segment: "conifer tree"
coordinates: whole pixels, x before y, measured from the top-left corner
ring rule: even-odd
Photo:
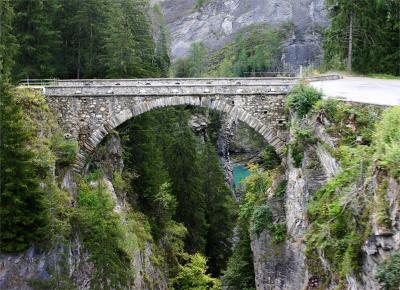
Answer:
[[[113,78],[124,78],[140,76],[140,61],[137,50],[138,44],[136,43],[135,36],[129,26],[129,21],[126,16],[124,9],[120,2],[113,2],[109,4],[116,6],[111,9],[108,16],[109,26],[110,26],[105,35],[104,55],[102,59],[107,70],[106,77]]]
[[[206,47],[201,43],[193,43],[190,48],[189,53],[188,59],[189,75],[191,77],[199,77],[203,76],[207,69],[207,62],[208,62],[207,58],[208,52]]]
[[[104,77],[105,69],[101,60],[103,53],[105,32],[108,27],[107,16],[110,11],[115,5],[110,5],[110,1],[104,0],[69,0],[62,2],[61,18],[58,22],[62,35],[63,44],[62,47],[62,53],[63,63],[65,67],[65,77],[76,78],[99,78]]]
[[[400,2],[389,0],[374,0],[370,1],[364,0],[343,0],[335,1],[331,0],[327,2],[330,6],[331,27],[327,29],[324,42],[325,54],[325,61],[328,67],[338,68],[342,68],[346,67],[348,71],[354,70],[365,73],[376,72],[385,73],[400,74],[400,68],[398,64],[400,61],[400,54],[398,53],[400,45],[400,27],[399,23],[400,11]]]
[[[57,59],[61,42],[60,32],[54,25],[54,20],[60,7],[58,0],[33,0],[29,1],[21,0],[13,0],[13,4],[15,15],[13,22],[13,29],[18,41],[19,47],[17,55],[13,74],[14,79],[31,78],[46,78],[55,77],[58,72]]]
[[[168,171],[173,185],[172,189],[177,197],[178,205],[176,213],[176,218],[178,222],[182,222],[188,230],[186,242],[186,250],[190,253],[200,252],[204,254],[206,242],[206,235],[208,226],[206,220],[206,204],[204,192],[202,192],[199,162],[196,149],[196,140],[194,134],[187,125],[188,120],[187,113],[181,111],[179,115],[177,132],[169,146],[167,155],[168,161]]]
[[[15,37],[12,33],[12,21],[14,14],[10,1],[5,0],[0,2],[0,57],[0,81],[5,83],[10,76],[11,69],[14,63],[14,58],[18,48]]]
[[[4,82],[0,82],[0,130],[1,134],[0,147],[0,228],[1,231],[0,246],[1,251],[8,252],[14,252],[21,251],[27,248],[29,244],[42,236],[40,230],[44,223],[44,217],[42,201],[43,192],[39,187],[39,181],[36,175],[36,170],[32,161],[33,154],[28,145],[31,135],[24,126],[23,112],[21,108],[16,102],[15,98],[8,85]]]
[[[200,157],[201,163],[201,174],[203,183],[202,190],[205,196],[207,205],[206,210],[206,217],[209,227],[207,235],[206,254],[209,258],[209,268],[214,277],[219,277],[222,270],[226,268],[227,259],[230,256],[232,247],[231,240],[235,223],[235,202],[231,193],[225,181],[224,174],[217,156],[216,149],[210,142],[206,142],[202,153]]]

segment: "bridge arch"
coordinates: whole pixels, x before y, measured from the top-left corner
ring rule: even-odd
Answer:
[[[207,108],[225,113],[243,122],[252,128],[264,138],[269,144],[273,146],[279,155],[283,156],[284,142],[278,135],[276,129],[255,117],[238,106],[236,106],[230,102],[215,97],[189,96],[173,96],[169,97],[162,97],[137,104],[118,113],[109,117],[98,129],[94,130],[86,141],[82,143],[74,167],[76,171],[81,172],[87,164],[88,157],[91,155],[99,143],[113,130],[127,121],[139,115],[154,109],[175,106],[188,105]]]

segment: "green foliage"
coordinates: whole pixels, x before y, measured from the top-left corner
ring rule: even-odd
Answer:
[[[196,0],[195,6],[195,10],[199,11],[202,8],[212,0]]]
[[[7,84],[0,81],[0,130],[1,134],[0,151],[0,161],[1,165],[0,170],[0,210],[0,219],[1,235],[0,250],[6,252],[14,252],[21,251],[27,248],[31,242],[32,242],[44,236],[40,229],[47,223],[43,212],[44,208],[42,203],[44,193],[39,186],[40,181],[37,175],[37,169],[34,162],[35,156],[33,150],[27,147],[32,138],[32,132],[27,129],[24,120],[24,113],[20,105],[16,103],[16,97]]]
[[[325,66],[330,69],[343,69],[349,57],[348,49],[350,38],[349,27],[351,18],[353,27],[352,40],[352,62],[351,64],[355,71],[366,73],[387,73],[396,75],[400,75],[400,70],[398,64],[400,61],[398,51],[399,35],[400,27],[398,19],[400,8],[400,3],[397,1],[383,0],[373,0],[375,1],[361,0],[352,1],[342,0],[337,1],[331,0],[327,4],[331,6],[330,12],[331,26],[326,30],[324,40],[324,48]]]
[[[287,101],[287,107],[293,110],[302,118],[306,116],[311,109],[322,97],[322,93],[309,86],[303,84],[299,84],[301,85],[296,86],[288,96]]]
[[[179,266],[179,272],[177,276],[172,280],[173,289],[192,290],[205,290],[212,289],[216,290],[221,289],[221,284],[219,280],[210,276],[207,272],[207,259],[202,255],[198,253],[190,256],[189,255],[187,263],[183,266]]]
[[[135,176],[129,182],[132,190],[128,190],[127,197],[133,205],[149,216],[153,237],[158,240],[167,248],[166,258],[171,266],[171,276],[175,273],[179,257],[184,250],[190,253],[201,252],[209,257],[209,271],[215,276],[219,276],[221,270],[225,268],[227,259],[231,250],[231,237],[234,225],[235,215],[235,203],[229,189],[226,185],[224,176],[214,145],[208,140],[203,143],[196,137],[188,125],[189,116],[193,109],[175,108],[169,108],[162,110],[155,110],[142,115],[120,128],[120,133],[124,150],[124,162],[126,170],[133,172]],[[217,117],[210,113],[211,123],[208,134],[210,140],[214,140],[219,126]],[[180,249],[182,240],[184,240],[184,249]]]
[[[206,218],[208,226],[205,253],[209,259],[209,272],[215,277],[219,277],[222,269],[226,269],[227,259],[231,254],[232,243],[231,240],[236,218],[236,204],[230,190],[226,185],[224,173],[222,169],[214,146],[208,141],[200,156],[200,170],[202,178],[202,190],[206,198]]]
[[[127,182],[121,174],[120,172],[116,171],[113,174],[112,183],[115,190],[119,193],[125,193],[129,188],[129,186]]]
[[[58,134],[54,136],[52,144],[52,151],[54,151],[56,155],[56,158],[57,166],[65,167],[71,165],[75,162],[77,154],[79,150],[79,146],[78,141],[72,139],[68,140],[64,139],[61,134]]]
[[[180,259],[185,253],[185,239],[187,235],[188,231],[182,223],[178,223],[172,220],[171,220],[166,223],[163,235],[161,239],[161,244],[164,251],[165,251],[166,261],[168,265],[168,269],[169,277],[175,277],[179,270],[179,265]]]
[[[379,164],[385,168],[393,177],[400,181],[400,134],[399,130],[400,122],[400,106],[396,106],[385,111],[383,114],[382,120],[378,123],[376,128],[376,132],[374,136],[374,143],[376,150],[375,157],[379,160]]]
[[[318,102],[314,107],[314,111],[323,113],[329,122],[326,126],[327,133],[339,139],[337,143],[345,145],[356,145],[357,136],[361,136],[361,143],[364,144],[369,145],[374,138],[375,124],[379,119],[382,111],[382,108],[366,105],[354,105],[331,99],[326,99]]]
[[[175,77],[200,77],[204,76],[204,75],[207,70],[208,56],[208,52],[206,47],[200,42],[193,42],[190,48],[188,56],[185,58],[181,58],[176,61],[175,66],[174,73]]]
[[[115,205],[109,194],[102,183],[98,180],[95,188],[90,188],[86,182],[81,181],[78,196],[78,205],[73,216],[74,222],[80,233],[83,240],[84,247],[90,252],[90,260],[94,263],[96,270],[94,277],[91,281],[91,286],[96,289],[105,287],[107,288],[122,289],[128,284],[133,275],[133,271],[129,254],[132,250],[125,246],[133,245],[128,243],[129,239],[126,229],[123,228],[120,217],[113,210]]]
[[[56,0],[49,0],[45,1],[41,0],[28,1],[20,0],[16,0],[12,2],[15,13],[15,17],[13,21],[13,31],[17,39],[19,46],[13,73],[13,77],[18,80],[24,78],[46,78],[55,77],[60,64],[60,62],[57,63],[62,41],[59,28],[54,25],[57,15],[57,13],[60,8],[60,2]]]
[[[168,45],[165,33],[161,32],[158,43],[154,43],[152,30],[148,13],[149,9],[147,0],[127,0],[117,1],[97,0],[83,1],[35,0],[29,1],[17,0],[11,1],[15,14],[12,24],[15,42],[9,34],[9,29],[4,25],[4,36],[10,44],[7,52],[10,56],[8,67],[11,65],[12,57],[15,53],[16,43],[20,46],[16,59],[14,70],[14,76],[16,80],[23,78],[44,78],[55,77],[64,78],[147,77],[166,76],[169,66]],[[3,1],[6,23],[9,24],[12,13],[9,6],[9,1]]]
[[[278,185],[276,189],[275,190],[274,194],[278,197],[283,197],[285,195],[288,182],[288,180],[284,179],[286,180],[281,180]]]
[[[233,290],[240,290],[244,289],[251,290],[255,289],[255,276],[253,262],[253,256],[249,231],[250,229],[250,221],[256,200],[256,196],[253,194],[247,193],[243,202],[240,207],[240,212],[238,224],[238,241],[233,249],[232,255],[228,261],[227,268],[223,276],[223,286]]]
[[[244,220],[239,220],[238,229],[238,235],[239,239],[234,248],[232,255],[229,259],[227,268],[223,276],[222,281],[223,287],[227,287],[227,289],[238,290],[255,290],[255,276],[253,262],[253,255],[250,243],[249,226],[248,221]]]
[[[387,180],[383,180],[378,186],[377,190],[376,203],[375,210],[376,218],[376,222],[378,226],[384,227],[390,229],[391,227],[391,221],[389,211],[390,206],[389,203],[388,199],[386,198],[386,194],[388,186],[388,182]]]
[[[265,149],[262,152],[263,161],[263,165],[266,170],[270,170],[275,168],[279,166],[281,162],[279,155],[276,152],[273,146],[269,145],[267,145]]]
[[[273,222],[272,218],[273,218],[271,209],[270,208],[266,203],[255,208],[252,215],[251,220],[252,224],[251,229],[252,232],[257,234],[258,236],[263,230],[268,229],[269,225]]]
[[[244,183],[246,187],[246,193],[254,194],[258,197],[260,197],[265,196],[266,192],[268,189],[272,184],[272,180],[270,172],[261,170],[259,168],[257,165],[251,165],[249,169],[250,169],[250,171],[251,175],[245,179]]]
[[[306,238],[307,249],[306,250],[307,262],[315,273],[312,274],[324,277],[324,273],[314,265],[317,254],[316,249],[320,251],[329,262],[333,272],[338,273],[338,277],[335,277],[340,281],[345,281],[347,274],[358,271],[362,258],[361,248],[368,232],[367,224],[369,219],[369,215],[366,201],[359,197],[352,196],[353,184],[362,184],[371,164],[369,157],[372,149],[367,146],[358,146],[354,148],[345,146],[341,146],[339,150],[340,160],[343,170],[318,191],[310,202],[308,208],[308,215],[310,223],[310,227],[307,231]]]
[[[303,148],[302,148],[300,143],[295,140],[289,143],[290,149],[291,158],[292,158],[294,165],[297,168],[301,167],[303,158]]]
[[[399,288],[400,286],[400,252],[395,252],[378,267],[378,272],[376,276],[376,278],[380,283],[385,290],[394,290]]]
[[[0,1],[0,20],[1,18],[0,27],[0,81],[5,82],[11,77],[10,75],[12,67],[14,63],[14,58],[17,52],[18,47],[15,36],[12,33],[12,21],[14,16],[14,12],[10,1]]]
[[[45,189],[45,195],[43,199],[43,205],[45,209],[43,213],[47,214],[46,219],[48,222],[43,230],[44,236],[39,245],[44,248],[48,248],[54,242],[67,242],[71,234],[71,219],[73,214],[72,199],[69,193],[59,188],[49,176],[44,182],[48,185]]]
[[[287,37],[288,31],[292,29],[288,25],[284,25],[278,28],[270,28],[264,24],[248,26],[238,33],[233,43],[228,44],[223,48],[212,56],[210,61],[211,65],[211,74],[220,77],[236,76],[240,77],[259,72],[271,71],[275,71],[279,70],[280,58],[280,45],[283,39]]]
[[[179,58],[175,61],[174,68],[174,76],[178,78],[184,78],[189,77],[189,68],[188,59],[186,58]]]
[[[250,236],[251,233],[260,234],[263,230],[267,230],[272,237],[274,243],[282,242],[286,237],[286,227],[284,223],[278,223],[274,222],[272,209],[267,200],[267,191],[272,185],[271,171],[262,171],[256,166],[250,166],[251,175],[245,179],[246,193],[240,207],[238,226],[238,241],[233,249],[233,253],[229,260],[227,269],[224,273],[223,280],[223,286],[233,290],[238,290],[245,289],[250,290],[255,289],[255,282],[252,252],[250,244],[251,243]]]
[[[294,166],[297,168],[301,167],[303,158],[304,148],[308,145],[314,144],[317,142],[317,138],[312,130],[298,127],[293,129],[293,135],[294,139],[289,143],[290,150],[290,154],[293,161]]]
[[[286,237],[286,225],[283,223],[273,223],[273,215],[270,206],[267,204],[262,204],[254,208],[250,222],[251,226],[250,231],[258,235],[264,230],[268,230],[274,239],[275,242],[278,243],[284,241]]]

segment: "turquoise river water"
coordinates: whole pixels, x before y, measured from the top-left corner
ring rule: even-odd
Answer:
[[[241,181],[250,175],[250,172],[245,166],[241,165],[234,165],[233,168],[233,174],[234,184],[235,188],[239,189],[241,184]]]

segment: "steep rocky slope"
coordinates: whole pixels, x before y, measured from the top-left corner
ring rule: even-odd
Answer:
[[[236,33],[252,24],[265,23],[272,26],[277,26],[287,23],[293,24],[293,34],[282,46],[283,55],[282,60],[287,67],[297,67],[301,65],[308,65],[319,61],[322,53],[321,42],[321,32],[328,25],[327,14],[325,7],[324,0],[251,0],[247,1],[235,0],[226,1],[222,0],[201,1],[191,0],[153,0],[151,4],[160,4],[165,17],[166,23],[171,35],[171,45],[173,59],[187,55],[191,43],[201,41],[212,51],[218,50],[234,39]],[[199,8],[195,8],[200,2],[205,3]]]

